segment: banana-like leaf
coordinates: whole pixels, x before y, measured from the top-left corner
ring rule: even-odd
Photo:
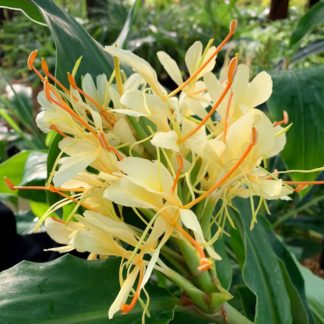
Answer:
[[[0,0],[0,7],[9,9],[22,11],[28,18],[36,23],[43,25],[46,25],[43,18],[38,9],[30,0]]]
[[[276,254],[271,244],[268,236],[273,234],[267,227],[265,221],[260,220],[250,232],[250,226],[251,218],[249,210],[249,202],[245,200],[237,200],[236,205],[240,211],[240,217],[235,217],[237,227],[244,244],[244,248],[245,261],[242,269],[243,279],[246,285],[256,296],[255,319],[255,324],[272,323],[284,324],[293,323],[312,323],[307,309],[307,305],[304,297],[299,289],[300,282],[295,282],[294,274],[299,273],[296,267],[292,268],[291,264],[286,264],[284,259],[279,258]]]
[[[291,36],[290,41],[290,45],[292,46],[297,44],[304,36],[310,32],[317,26],[324,23],[324,2],[320,1],[307,11],[303,17],[299,20],[297,25]]]
[[[90,73],[93,77],[103,73],[110,75],[112,71],[113,64],[112,58],[104,51],[103,47],[92,38],[75,19],[71,17],[61,9],[51,0],[44,1],[42,0],[32,0],[43,16],[52,34],[57,50],[56,76],[63,84],[68,85],[66,73],[71,72],[77,59],[82,57],[82,61],[77,74],[78,77],[87,73]]]
[[[119,259],[112,258],[107,260],[97,261],[86,261],[70,255],[66,255],[58,259],[47,263],[34,263],[25,261],[5,271],[0,274],[0,318],[2,323],[10,324],[23,323],[125,323],[141,323],[142,309],[138,304],[128,315],[116,315],[113,320],[108,321],[107,312],[109,307],[116,297],[120,288],[119,283]],[[150,317],[145,322],[150,323],[167,324],[173,317],[174,299],[167,294],[165,290],[148,285],[148,291],[150,295]]]
[[[281,155],[288,168],[289,169],[308,170],[324,166],[324,152],[323,148],[324,129],[323,125],[324,121],[324,94],[323,90],[324,78],[324,66],[320,66],[298,70],[289,70],[273,75],[273,83],[274,81],[273,93],[268,103],[269,110],[274,120],[282,120],[283,109],[287,111],[289,116],[289,121],[293,123],[287,134],[287,143]],[[291,173],[292,179],[302,181],[313,180],[317,177],[318,173]]]

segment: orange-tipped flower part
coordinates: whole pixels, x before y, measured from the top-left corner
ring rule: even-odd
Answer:
[[[72,74],[68,72],[67,75],[67,76],[69,83],[73,89],[77,89],[78,87],[76,83],[75,79]]]
[[[285,111],[283,111],[283,119],[281,121],[275,122],[273,124],[274,127],[279,125],[283,125],[281,124],[287,125],[289,121],[289,117],[287,112]]]
[[[230,34],[234,34],[236,30],[238,24],[236,19],[235,19],[233,20],[232,20],[230,24],[230,28],[229,31],[230,29]]]
[[[50,84],[48,80],[46,78],[43,83],[44,91],[46,98],[51,104],[52,102],[52,98],[50,92]]]
[[[4,181],[10,190],[15,190],[15,186],[11,180],[9,178],[5,177],[4,176]]]
[[[254,145],[256,144],[257,138],[257,131],[256,127],[253,126],[252,128],[251,135],[251,145],[255,146]]]
[[[171,190],[173,192],[174,192],[177,184],[179,180],[179,178],[183,169],[183,158],[181,154],[177,154],[177,160],[178,168],[176,173],[175,176]]]
[[[228,71],[228,82],[232,83],[237,69],[238,61],[238,57],[236,56],[233,58],[232,58],[229,64]]]
[[[46,61],[42,56],[41,61],[41,66],[43,71],[47,76],[49,73],[49,71],[48,66]]]
[[[27,65],[29,70],[32,70],[34,66],[34,62],[38,54],[38,50],[36,49],[30,53],[28,58],[27,61]]]
[[[201,272],[207,271],[208,270],[212,268],[212,262],[207,258],[204,258],[200,259],[200,265],[197,269]]]
[[[136,290],[130,304],[125,304],[121,305],[120,309],[121,313],[126,314],[130,312],[135,306],[140,296],[141,285],[143,281],[144,273],[143,265],[142,267],[141,265],[140,271],[139,278]]]

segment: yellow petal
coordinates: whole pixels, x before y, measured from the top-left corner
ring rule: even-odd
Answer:
[[[168,74],[174,82],[178,85],[179,85],[184,82],[183,81],[181,73],[177,64],[174,59],[173,59],[166,53],[162,51],[159,51],[157,54],[159,60],[162,65]]]
[[[176,152],[179,152],[179,147],[177,143],[178,139],[178,137],[175,131],[170,131],[168,132],[157,132],[153,137],[151,141],[152,144],[157,147],[168,149],[172,150]]]
[[[113,46],[106,46],[105,49],[108,53],[120,59],[120,61],[130,66],[140,74],[146,82],[150,85],[153,90],[158,96],[163,97],[166,93],[163,87],[159,84],[156,73],[150,64],[143,59],[128,50],[124,50],[120,48]]]

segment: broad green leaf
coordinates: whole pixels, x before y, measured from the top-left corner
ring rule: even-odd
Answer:
[[[28,18],[35,22],[39,24],[45,25],[44,20],[37,7],[29,0],[0,0],[0,7],[10,9],[22,11]]]
[[[0,314],[1,322],[8,324],[27,323],[141,323],[142,308],[138,305],[127,315],[116,315],[113,320],[108,322],[107,311],[117,295],[120,288],[118,277],[120,260],[114,258],[98,261],[88,261],[74,257],[70,255],[66,255],[56,260],[46,263],[35,263],[24,261],[12,268],[2,272],[0,276]],[[174,300],[162,289],[148,285],[148,292],[150,296],[150,318],[145,322],[150,323],[168,323],[173,316]]]
[[[23,177],[20,183],[21,186],[44,186],[47,175],[46,163],[47,159],[47,154],[40,152],[32,152],[28,157],[25,164],[24,170]],[[19,190],[18,195],[21,197],[35,201],[44,202],[46,201],[46,195],[45,191],[37,190]]]
[[[273,76],[274,87],[272,96],[268,102],[268,107],[274,120],[281,120],[283,109],[288,112],[290,120],[293,124],[287,134],[287,143],[281,155],[289,170],[290,169],[298,169],[307,170],[316,168],[324,165],[324,150],[320,148],[323,146],[324,130],[323,124],[324,120],[324,93],[323,89],[324,79],[324,66],[319,66],[310,68],[298,70],[287,70]],[[291,173],[292,178],[299,181],[308,180],[314,180],[319,173]]]
[[[266,233],[268,239],[275,253],[279,259],[281,271],[285,279],[286,288],[290,298],[294,323],[301,323],[299,324],[308,323],[312,323],[312,320],[309,308],[306,300],[305,289],[305,284],[302,276],[300,271],[297,266],[291,254],[285,246],[275,235],[266,219],[262,218],[260,220],[264,233]]]
[[[23,177],[25,164],[29,155],[30,155],[30,151],[23,151],[19,153],[18,153],[12,157],[0,164],[0,193],[3,194],[16,195],[16,192],[9,189],[4,181],[4,177],[6,177],[10,179],[15,185],[19,184],[22,180]]]
[[[249,211],[249,202],[245,200],[239,200],[236,205],[240,211],[240,219],[237,219],[236,223],[238,230],[243,238],[245,251],[245,262],[243,266],[242,273],[244,281],[249,289],[256,295],[255,323],[260,324],[267,323],[288,324],[293,322],[290,306],[290,300],[285,285],[285,281],[280,269],[280,265],[264,232],[261,221],[254,227],[253,231],[250,231],[250,225],[251,219]]]
[[[229,289],[231,285],[232,279],[232,263],[228,256],[226,252],[225,240],[225,236],[218,240],[217,241],[214,246],[217,252],[222,258],[222,260],[216,262],[216,268],[218,277],[222,285],[225,289]]]
[[[68,85],[67,80],[66,73],[72,71],[74,65],[78,58],[82,56],[82,61],[78,73],[78,77],[87,73],[89,73],[93,76],[104,73],[108,75],[112,72],[112,67],[113,65],[111,57],[105,52],[102,46],[98,43],[81,27],[77,21],[61,9],[51,0],[44,1],[42,0],[31,0],[38,8],[42,14],[52,34],[57,50],[56,76],[63,84]]]
[[[299,264],[299,268],[305,282],[306,294],[308,300],[312,311],[315,316],[316,321],[314,322],[324,324],[324,280],[319,277],[315,275],[309,270]]]
[[[291,36],[290,41],[290,45],[294,45],[300,41],[303,37],[314,29],[317,25],[322,24],[324,23],[324,2],[320,1],[307,11],[303,17],[299,20],[297,25]]]

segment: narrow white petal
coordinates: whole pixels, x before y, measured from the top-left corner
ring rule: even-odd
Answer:
[[[177,132],[171,131],[167,132],[157,132],[152,139],[151,142],[154,146],[172,150],[176,152],[179,152],[179,147],[177,143],[178,137],[176,133]]]
[[[168,54],[162,51],[161,51],[157,53],[157,55],[159,60],[162,65],[173,81],[178,85],[179,85],[184,82],[183,81],[181,73],[177,64],[175,60],[171,58]]]
[[[197,41],[193,43],[187,51],[185,56],[185,60],[188,70],[191,76],[194,72],[195,72],[198,66],[198,64],[202,54],[202,43],[199,41]]]

